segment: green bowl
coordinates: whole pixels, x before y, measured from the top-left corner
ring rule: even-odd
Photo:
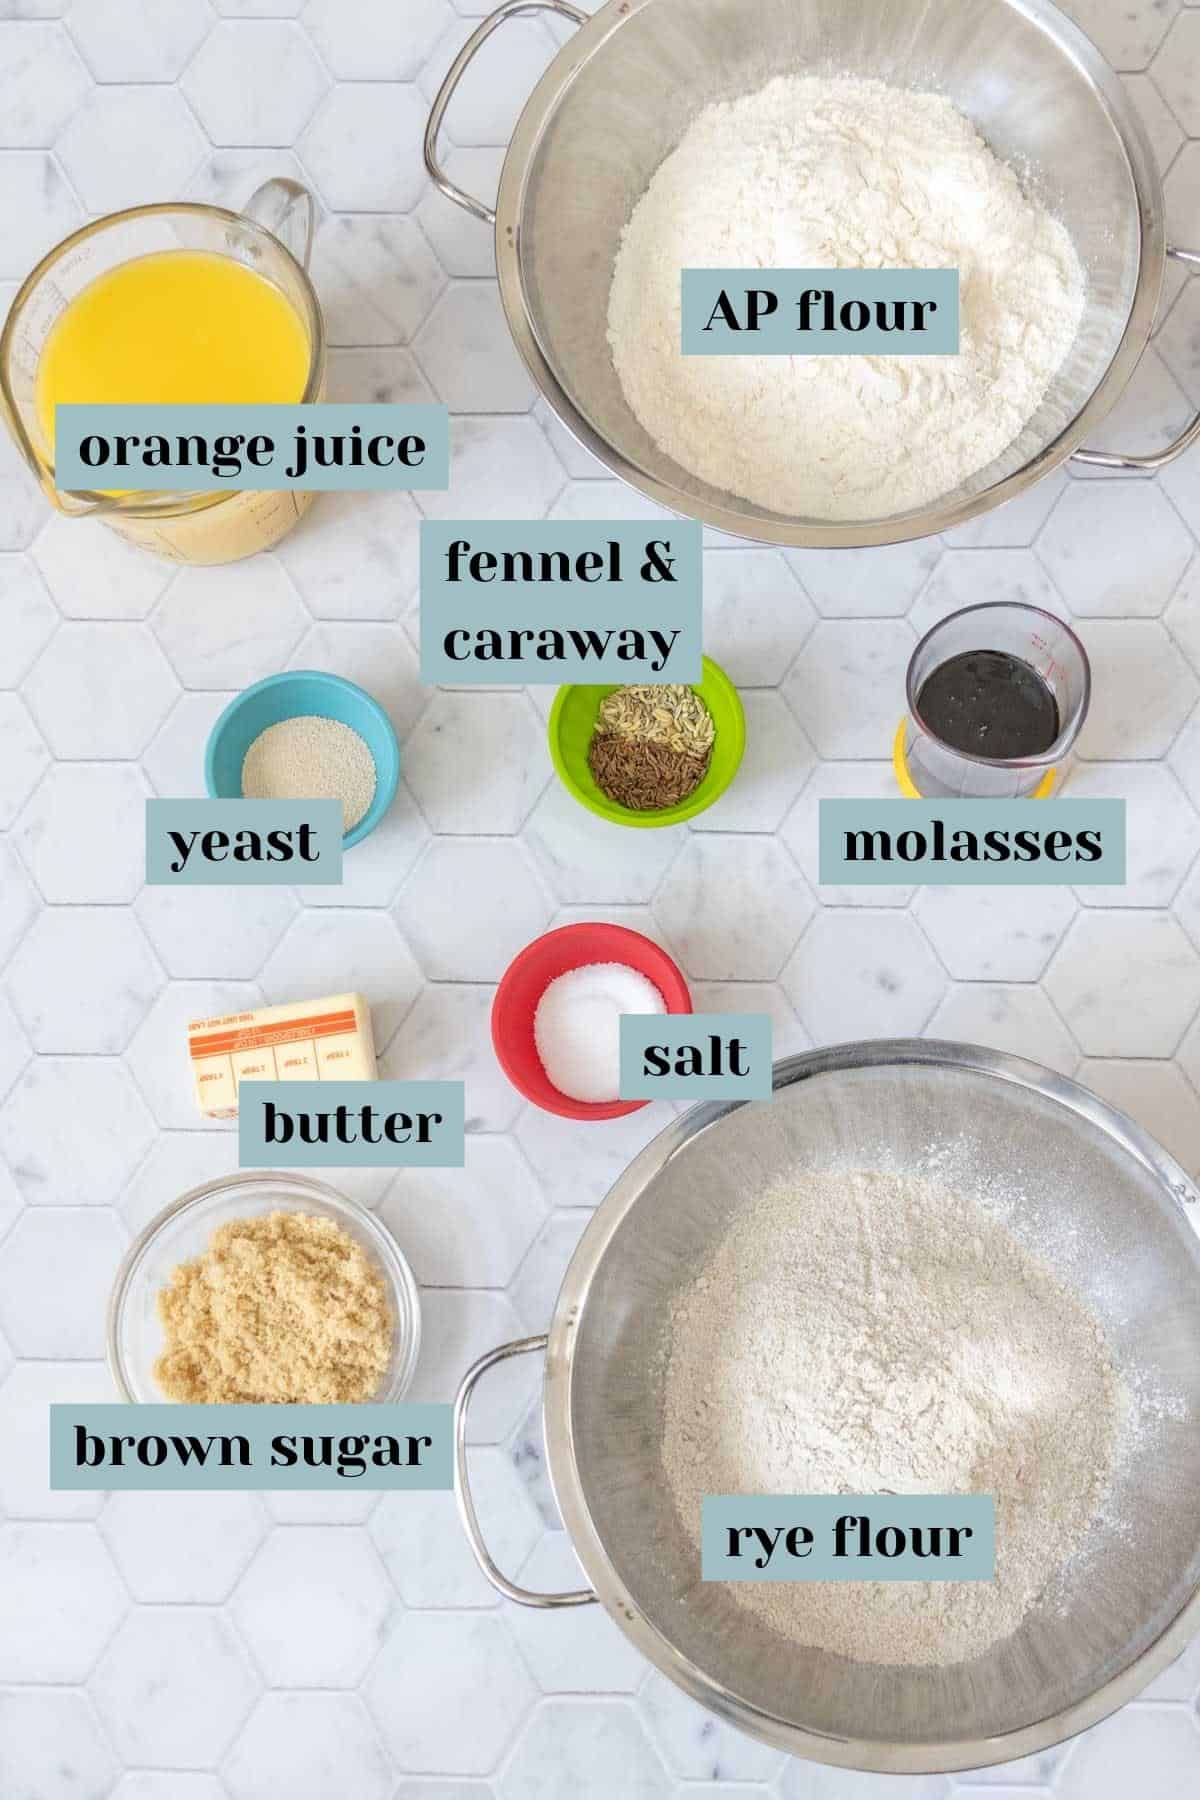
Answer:
[[[736,688],[717,664],[704,656],[701,682],[691,684],[705,703],[713,719],[716,733],[709,769],[701,783],[686,800],[663,810],[641,811],[623,807],[607,797],[597,785],[588,766],[587,755],[601,703],[620,684],[563,686],[558,690],[548,722],[549,747],[555,769],[568,792],[588,810],[612,823],[638,828],[661,828],[683,822],[705,811],[730,787],[741,763],[745,744],[745,716]]]

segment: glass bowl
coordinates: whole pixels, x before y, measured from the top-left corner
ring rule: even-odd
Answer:
[[[204,1253],[214,1228],[229,1221],[282,1210],[331,1217],[367,1251],[387,1283],[395,1325],[391,1360],[373,1402],[394,1403],[403,1397],[415,1371],[421,1336],[419,1294],[411,1269],[389,1233],[367,1210],[320,1182],[301,1176],[268,1171],[244,1171],[187,1192],[155,1217],[131,1245],[118,1270],[108,1307],[107,1348],[110,1369],[121,1398],[129,1402],[162,1402],[166,1399],[153,1379],[153,1366],[163,1347],[163,1336],[155,1299],[178,1264]]]

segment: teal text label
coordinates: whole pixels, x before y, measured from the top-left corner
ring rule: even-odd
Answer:
[[[425,684],[475,685],[563,683],[655,684],[699,682],[702,672],[702,534],[698,521],[423,521],[421,526],[420,675]]]
[[[820,883],[843,885],[1010,885],[1117,886],[1126,880],[1125,801],[1116,799],[1076,800],[987,800],[829,799],[819,802]]]
[[[704,269],[682,270],[682,350],[685,355],[862,355],[949,356],[959,352],[959,271],[948,269]]]
[[[767,1014],[626,1014],[620,1019],[620,1098],[625,1099],[770,1099],[772,1095],[772,1021]]]
[[[795,1496],[707,1496],[702,1503],[702,1579],[706,1581],[991,1581],[995,1571],[995,1505],[989,1495],[837,1495]]]
[[[146,882],[151,885],[181,886],[338,885],[342,882],[343,808],[338,800],[150,799],[146,802]]]
[[[453,1486],[452,1408],[442,1404],[277,1405],[185,1405],[159,1404],[53,1404],[50,1408],[50,1487],[55,1490],[217,1491],[380,1489],[403,1491],[446,1490]]]
[[[462,1081],[304,1081],[242,1081],[238,1087],[240,1167],[246,1168],[307,1167],[464,1167],[465,1100]]]
[[[59,491],[124,489],[154,491],[255,491],[442,490],[449,486],[449,429],[447,408],[431,403],[339,403],[227,405],[209,403],[192,405],[64,404],[56,407],[55,480]]]

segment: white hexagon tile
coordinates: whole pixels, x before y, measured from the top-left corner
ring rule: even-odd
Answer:
[[[327,496],[276,552],[223,570],[179,569],[49,509],[5,439],[0,445],[0,1791],[1,1800],[922,1800],[1173,1800],[1200,1791],[1200,1655],[1193,1648],[1139,1700],[1067,1748],[957,1778],[859,1776],[786,1759],[703,1712],[649,1668],[600,1608],[541,1614],[502,1602],[471,1561],[450,1496],[51,1494],[44,1475],[47,1406],[109,1397],[103,1317],[113,1270],[131,1238],[166,1200],[235,1167],[233,1135],[196,1117],[178,1051],[188,1017],[360,984],[372,998],[385,1073],[466,1081],[467,1166],[352,1183],[406,1247],[423,1291],[424,1348],[412,1397],[445,1401],[476,1354],[546,1326],[562,1274],[598,1199],[673,1110],[662,1104],[589,1136],[526,1105],[502,1077],[487,1036],[491,990],[511,955],[551,923],[601,916],[648,932],[679,958],[702,1006],[771,1012],[781,1051],[862,1035],[923,1033],[989,1043],[1074,1075],[1144,1124],[1200,1176],[1200,449],[1149,481],[1063,473],[940,541],[856,553],[774,552],[714,536],[706,555],[706,644],[744,691],[752,743],[737,794],[692,827],[628,834],[587,819],[556,782],[543,744],[547,691],[423,689],[414,632],[420,519],[654,517],[556,424],[511,346],[497,292],[489,231],[444,200],[425,176],[420,145],[432,95],[486,0],[0,0],[0,304],[48,247],[91,216],[139,202],[185,196],[236,205],[269,174],[307,179],[319,197],[312,265],[331,340],[329,395],[441,400],[454,412],[448,493]],[[1130,801],[1127,886],[1013,890],[821,887],[814,853],[819,800],[889,792],[891,739],[916,638],[955,607],[1016,594],[1070,616],[1093,659],[1096,699],[1068,792]],[[386,826],[348,855],[343,888],[170,891],[143,885],[139,822],[144,797],[196,792],[209,726],[238,687],[286,666],[333,668],[377,692],[403,739],[404,782]],[[1067,0],[1126,81],[1164,169],[1173,239],[1200,248],[1200,7],[1187,0]],[[472,1416],[476,1501],[501,1564],[535,1590],[568,1590],[582,1580],[545,1474],[534,1362],[498,1370]],[[518,110],[570,29],[527,15],[496,34],[456,95],[442,151],[449,176],[490,205]],[[1159,446],[1200,402],[1200,285],[1172,270],[1154,348],[1096,443],[1106,449]]]

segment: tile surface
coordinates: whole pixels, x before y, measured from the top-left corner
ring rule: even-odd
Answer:
[[[1200,449],[1149,481],[1064,471],[944,539],[872,552],[779,552],[712,536],[705,563],[705,645],[746,693],[749,751],[736,789],[694,827],[624,833],[587,817],[555,781],[543,739],[550,690],[426,690],[417,678],[416,607],[420,518],[655,518],[555,421],[512,348],[496,291],[491,233],[433,189],[420,146],[432,94],[487,0],[0,0],[0,306],[46,249],[100,211],[184,195],[235,207],[272,174],[309,181],[319,196],[313,267],[331,340],[329,395],[445,400],[454,412],[449,493],[325,496],[276,553],[222,570],[181,569],[132,549],[102,526],[53,515],[4,437],[0,447],[0,1792],[8,1800],[836,1800],[1177,1800],[1200,1789],[1200,1653],[1192,1649],[1132,1705],[1069,1747],[952,1779],[857,1775],[788,1760],[703,1713],[647,1666],[600,1607],[544,1613],[502,1603],[471,1560],[449,1494],[52,1495],[44,1477],[46,1407],[111,1398],[102,1322],[113,1271],[131,1237],[174,1196],[234,1169],[233,1133],[196,1117],[181,1053],[188,1017],[360,984],[371,999],[385,1073],[466,1081],[467,1167],[345,1181],[396,1231],[423,1286],[424,1346],[413,1397],[446,1400],[475,1355],[547,1325],[563,1272],[594,1207],[636,1152],[675,1115],[664,1105],[590,1132],[527,1107],[501,1075],[488,1034],[492,987],[510,957],[548,924],[601,916],[649,933],[682,960],[699,1007],[771,1012],[780,1053],[853,1036],[915,1032],[986,1043],[1074,1075],[1137,1119],[1200,1176]],[[954,608],[1016,595],[1070,618],[1092,657],[1096,700],[1068,792],[1129,800],[1130,881],[1120,890],[821,888],[815,865],[821,798],[888,793],[905,666],[917,637]],[[139,814],[144,796],[199,793],[206,735],[234,690],[284,666],[334,669],[377,693],[402,738],[405,780],[386,825],[348,855],[342,889],[164,890],[144,887]],[[1200,6],[1181,0],[1066,0],[1125,80],[1162,164],[1173,241],[1200,246]],[[583,1581],[551,1494],[540,1431],[540,1368],[528,1357],[495,1372],[473,1415],[476,1504],[500,1566],[535,1591],[560,1592]],[[490,204],[518,110],[569,28],[524,16],[497,32],[455,95],[440,149],[449,176]],[[1200,284],[1170,269],[1157,338],[1095,442],[1102,448],[1151,448],[1180,432],[1200,398]]]

